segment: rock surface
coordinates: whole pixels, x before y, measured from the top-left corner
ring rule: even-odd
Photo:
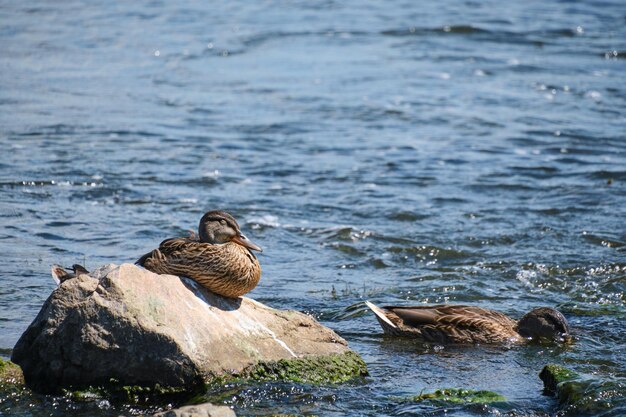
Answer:
[[[104,266],[88,275],[82,275],[64,282],[52,293],[33,322],[19,340],[14,349],[12,360],[22,367],[27,384],[38,391],[55,392],[61,388],[95,386],[111,384],[190,388],[200,386],[216,378],[263,373],[274,368],[276,363],[282,363],[281,373],[290,359],[301,365],[309,358],[316,360],[330,358],[331,367],[341,368],[344,356],[347,369],[339,369],[343,379],[366,373],[366,368],[360,357],[349,349],[345,340],[307,315],[298,312],[276,310],[248,298],[228,299],[209,292],[191,280],[168,275],[159,275],[130,264]]]
[[[23,374],[20,368],[16,365],[10,361],[6,361],[0,358],[0,387],[4,385],[12,385],[19,386],[24,384],[24,379]]]
[[[544,384],[545,393],[556,397],[559,403],[559,415],[566,416],[601,415],[608,417],[622,415],[626,412],[626,378],[616,378],[609,380],[603,380],[586,375],[579,374],[559,365],[550,364],[545,366],[539,375]]]
[[[412,401],[419,402],[425,401],[444,404],[469,403],[477,403],[486,404],[496,402],[502,402],[506,401],[506,398],[499,394],[491,391],[481,390],[460,389],[450,388],[446,388],[444,389],[439,389],[431,393],[421,394],[412,398]]]
[[[196,405],[186,406],[159,413],[153,415],[153,417],[236,417],[235,412],[226,406],[217,406],[210,403],[205,403]]]

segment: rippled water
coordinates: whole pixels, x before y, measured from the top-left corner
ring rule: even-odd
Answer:
[[[626,378],[626,305],[626,5],[621,0],[579,3],[563,2],[326,2],[93,2],[0,1],[0,244],[0,353],[6,357],[54,287],[49,264],[83,262],[89,267],[132,261],[165,238],[186,233],[207,209],[225,208],[236,216],[249,236],[262,246],[263,279],[251,296],[274,307],[307,311],[341,334],[367,361],[371,376],[340,387],[270,384],[230,388],[216,396],[243,416],[288,413],[331,415],[547,415],[555,413],[556,401],[542,395],[538,371],[552,361],[601,378]],[[386,338],[362,302],[365,298],[377,303],[469,303],[497,309],[517,317],[537,305],[558,306],[572,323],[578,342],[568,349],[551,346],[502,349],[476,347],[440,348]],[[0,401],[0,414],[116,416],[126,408],[37,396]],[[443,386],[495,390],[510,399],[504,405],[439,407],[400,400]]]

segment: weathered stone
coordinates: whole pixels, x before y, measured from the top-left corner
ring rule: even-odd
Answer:
[[[158,275],[131,264],[104,266],[90,275],[82,275],[64,282],[52,293],[33,322],[21,337],[14,349],[12,359],[22,367],[27,384],[39,391],[52,392],[69,387],[120,385],[193,389],[218,378],[253,377],[276,370],[275,375],[298,379],[293,370],[302,369],[301,380],[336,382],[366,373],[364,362],[356,354],[342,355],[350,351],[345,340],[307,315],[298,312],[276,310],[248,298],[228,299],[209,292],[189,279],[166,275]],[[310,368],[323,358],[334,365],[333,375],[328,375],[328,366],[320,366],[320,372],[311,378]],[[287,362],[293,365],[285,372]]]
[[[544,367],[539,375],[544,383],[544,390],[546,394],[553,395],[558,399],[560,410],[559,415],[570,416],[595,415],[607,410],[611,410],[610,415],[622,415],[626,410],[626,379],[601,380],[597,378],[579,374],[559,365],[550,364]]]
[[[226,406],[217,406],[210,403],[204,403],[202,404],[186,406],[154,414],[153,417],[236,417],[235,412]]]
[[[558,393],[558,385],[564,382],[574,380],[581,377],[578,374],[570,370],[559,365],[552,364],[544,366],[539,375],[544,384],[544,390],[546,394],[555,395]]]
[[[161,404],[169,402],[176,403],[184,402],[192,398],[194,392],[190,392],[184,387],[163,387],[158,384],[149,386],[133,385],[122,385],[117,380],[112,380],[108,383],[97,386],[90,386],[72,389],[62,389],[64,396],[76,401],[92,401],[98,399],[108,399],[118,403],[149,404],[161,403]]]
[[[426,401],[445,403],[484,403],[501,402],[506,401],[506,398],[501,395],[491,391],[482,390],[454,389],[449,388],[445,389],[439,389],[431,393],[422,394],[418,396],[413,397],[412,400],[417,402]]]

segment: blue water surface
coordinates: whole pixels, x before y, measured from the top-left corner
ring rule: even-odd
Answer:
[[[187,234],[207,209],[224,208],[238,218],[246,234],[263,247],[261,284],[249,295],[276,308],[306,311],[339,333],[367,362],[371,376],[342,386],[318,387],[294,384],[266,384],[238,387],[219,397],[240,415],[295,414],[333,416],[353,415],[548,416],[558,412],[556,400],[543,395],[538,373],[546,363],[558,363],[601,379],[622,381],[626,376],[626,10],[624,1],[550,1],[332,2],[16,1],[0,0],[0,352],[5,358],[55,286],[49,274],[50,264],[85,263],[88,267],[132,261],[167,237]],[[428,346],[386,338],[363,300],[384,304],[466,303],[500,310],[516,318],[537,305],[557,306],[570,321],[578,341],[571,347],[535,346],[506,349]],[[35,396],[0,399],[0,415],[41,416],[111,416],[140,412],[142,408]],[[446,387],[494,390],[508,398],[507,403],[453,407],[407,402],[404,398]],[[626,414],[624,402],[607,408],[606,417]]]

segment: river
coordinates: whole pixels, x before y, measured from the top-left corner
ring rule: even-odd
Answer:
[[[333,416],[354,415],[553,416],[557,401],[543,395],[538,373],[546,363],[557,363],[605,379],[626,379],[626,7],[623,1],[568,2],[564,1],[321,2],[5,1],[0,1],[0,272],[0,355],[6,358],[55,286],[49,272],[51,264],[85,263],[87,267],[132,261],[167,237],[186,234],[207,210],[221,208],[233,213],[249,237],[261,246],[262,282],[249,296],[274,307],[308,312],[343,336],[368,364],[370,376],[345,385],[320,387],[271,383],[233,388],[219,397],[240,415],[295,414]],[[430,346],[386,337],[363,301],[384,304],[465,303],[496,309],[517,318],[537,305],[560,308],[570,322],[577,341],[570,347],[546,345],[506,348]],[[110,416],[139,411],[134,407],[36,396],[0,399],[0,415],[39,416]],[[444,387],[494,390],[509,400],[495,405],[439,407],[400,399]],[[625,408],[616,409],[605,415],[624,415]]]

